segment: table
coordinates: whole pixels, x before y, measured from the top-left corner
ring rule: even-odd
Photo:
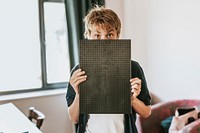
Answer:
[[[10,103],[6,103],[8,104],[4,104],[0,105],[0,133],[43,133],[25,116],[14,104]]]

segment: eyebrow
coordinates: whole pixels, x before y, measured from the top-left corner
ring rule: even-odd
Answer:
[[[108,33],[113,32],[115,31],[112,29],[111,29],[107,31]],[[93,31],[97,33],[102,33],[98,31]]]
[[[113,32],[115,30],[111,29],[109,30],[107,31],[109,32]]]

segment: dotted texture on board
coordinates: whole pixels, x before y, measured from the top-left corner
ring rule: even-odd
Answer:
[[[87,80],[81,84],[79,88],[80,96],[80,113],[83,114],[131,114],[131,89],[130,85],[131,65],[131,40],[125,40],[119,39],[121,40],[80,40],[80,68],[86,72],[87,76]]]

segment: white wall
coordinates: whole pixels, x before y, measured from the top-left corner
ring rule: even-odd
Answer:
[[[132,58],[140,62],[145,72],[148,84],[150,91],[160,98],[161,101],[166,101],[174,99],[183,99],[181,98],[190,99],[188,98],[196,99],[200,99],[199,95],[200,91],[199,87],[200,85],[199,79],[200,79],[200,33],[200,1],[198,0],[137,0],[124,0],[124,16],[123,16],[125,24],[124,32],[124,36],[132,39]]]

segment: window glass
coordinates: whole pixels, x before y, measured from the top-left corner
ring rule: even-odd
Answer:
[[[39,31],[38,0],[0,0],[0,63],[0,92],[11,90],[41,88],[42,84],[41,79],[41,57],[40,50]]]
[[[69,80],[70,71],[69,58],[67,41],[68,43],[67,36],[67,27],[66,20],[65,7],[64,3],[48,2],[44,2],[44,16],[45,36],[45,40],[46,56],[47,76],[47,82],[50,83],[65,82]]]

